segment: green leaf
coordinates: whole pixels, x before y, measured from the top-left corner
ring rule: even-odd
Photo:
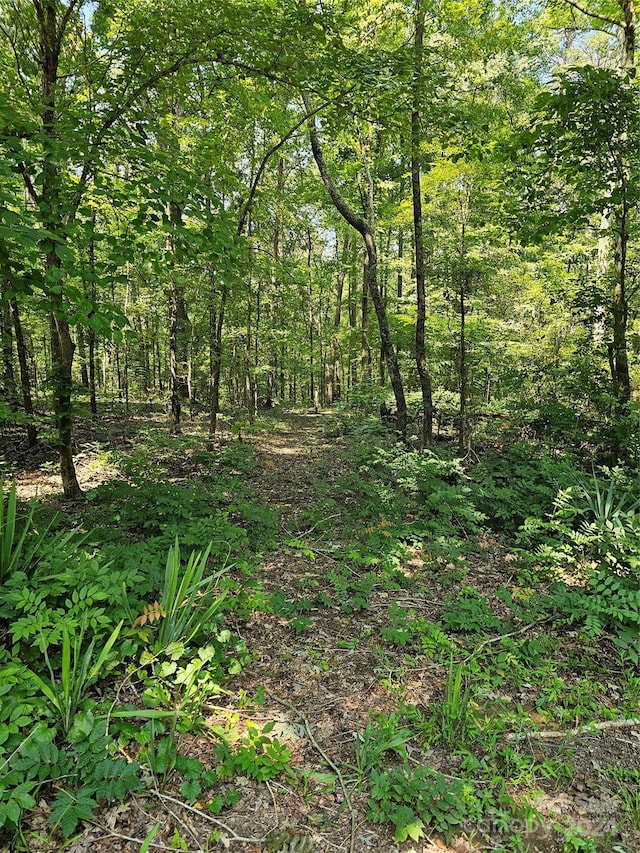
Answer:
[[[181,793],[183,797],[191,803],[196,802],[200,795],[202,790],[199,781],[195,779],[190,780],[185,780],[181,786]]]

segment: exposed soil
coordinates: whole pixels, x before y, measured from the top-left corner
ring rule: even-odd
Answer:
[[[275,720],[274,734],[291,748],[298,781],[286,775],[266,784],[240,778],[241,800],[218,817],[185,805],[177,787],[135,798],[106,811],[65,848],[70,853],[138,853],[143,840],[157,821],[161,824],[149,849],[303,853],[341,851],[352,853],[433,853],[449,850],[458,853],[497,849],[499,836],[494,826],[475,827],[470,835],[447,843],[437,836],[421,842],[394,843],[392,829],[368,821],[366,796],[345,780],[355,762],[354,741],[372,713],[397,710],[399,698],[426,709],[443,696],[445,670],[422,656],[414,666],[407,666],[402,650],[390,648],[381,657],[378,636],[388,622],[388,606],[394,599],[428,620],[438,620],[445,594],[456,590],[455,566],[435,567],[426,586],[422,556],[416,549],[404,568],[410,583],[397,595],[376,589],[366,609],[349,613],[326,607],[308,611],[309,626],[297,635],[285,618],[255,610],[245,623],[234,626],[255,656],[252,663],[232,682],[227,711],[264,689],[264,705],[251,715],[256,725]],[[274,433],[252,438],[261,464],[250,477],[257,500],[280,509],[281,540],[291,543],[265,556],[261,569],[265,590],[282,590],[291,601],[328,587],[328,574],[335,569],[335,549],[344,546],[339,509],[322,537],[305,527],[305,513],[316,499],[318,484],[339,474],[343,465],[340,440],[325,438],[326,417],[310,414],[291,416]],[[619,835],[622,805],[615,790],[602,790],[598,769],[613,766],[637,770],[640,756],[640,727],[611,727],[566,738],[540,737],[519,745],[539,758],[566,750],[576,774],[569,784],[539,778],[536,806],[545,819],[528,830],[529,850],[541,853],[562,853],[559,836],[551,827],[558,819],[569,820],[589,835],[605,836],[621,850],[640,850],[640,833]],[[500,607],[493,595],[498,586],[508,584],[515,572],[512,555],[497,541],[487,535],[464,580]],[[418,743],[410,745],[410,758],[455,777],[459,761],[440,748],[424,752]],[[48,807],[44,804],[31,818],[27,834],[32,852],[54,850],[45,827]],[[184,736],[180,750],[198,758],[207,766],[212,764],[212,744],[206,737]],[[533,709],[538,685],[530,685],[510,701]],[[612,704],[620,698],[619,678],[612,663],[610,674]],[[329,785],[323,774],[339,772],[346,784]],[[21,475],[21,487],[36,489],[28,474]],[[531,637],[545,630],[544,624],[528,627]],[[223,718],[224,711],[211,711],[211,723]],[[235,708],[242,721],[248,714],[246,707]],[[607,661],[607,648],[593,650]],[[47,488],[40,470],[40,495]],[[211,841],[213,831],[220,831],[220,840]],[[311,551],[302,544],[313,538]],[[195,472],[176,472],[192,478]],[[417,571],[421,581],[410,581]]]

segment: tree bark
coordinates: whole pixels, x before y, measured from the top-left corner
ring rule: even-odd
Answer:
[[[9,281],[2,281],[2,291],[0,321],[0,332],[2,355],[2,392],[6,402],[11,410],[16,410],[18,401],[16,383],[13,367],[13,328],[10,301],[8,297]]]
[[[420,83],[422,72],[423,44],[425,12],[422,0],[417,0],[414,48],[414,65],[413,98],[411,120],[411,176],[414,230],[414,251],[417,299],[417,309],[415,343],[415,354],[422,395],[422,425],[420,441],[421,448],[431,445],[433,437],[433,411],[431,378],[426,359],[425,336],[426,304],[425,281],[425,266],[420,159],[421,122],[420,117]]]
[[[407,417],[407,410],[403,384],[390,332],[386,310],[377,282],[377,251],[375,237],[372,226],[348,206],[342,197],[332,179],[325,162],[317,131],[315,119],[311,117],[308,123],[312,152],[325,187],[335,207],[348,224],[361,234],[365,247],[366,261],[366,284],[376,312],[380,333],[382,350],[386,359],[388,371],[396,403],[396,428],[402,437],[406,437]],[[312,115],[310,100],[307,94],[302,94],[307,114]]]
[[[44,259],[45,280],[60,283],[63,278],[60,260],[56,252],[57,245],[66,243],[64,205],[61,196],[61,177],[57,151],[57,136],[56,95],[61,44],[68,21],[67,15],[58,26],[57,14],[58,6],[55,0],[42,0],[34,3],[38,25],[42,96],[41,120],[43,132],[42,184],[39,201],[45,229],[55,235],[56,242],[46,251]],[[83,498],[83,493],[78,482],[73,460],[71,396],[73,355],[75,348],[66,318],[66,302],[63,288],[60,293],[52,293],[53,308],[50,318],[53,405],[57,430],[57,441],[63,490],[66,497],[72,499]]]
[[[22,393],[23,406],[28,419],[27,428],[28,447],[34,447],[37,442],[37,430],[34,421],[34,412],[31,389],[31,383],[26,348],[17,299],[13,296],[10,301],[20,373],[20,381]]]

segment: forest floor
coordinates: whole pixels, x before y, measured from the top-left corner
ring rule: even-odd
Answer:
[[[242,797],[215,816],[181,796],[179,779],[169,779],[164,788],[104,809],[64,848],[71,853],[137,853],[155,822],[160,824],[150,849],[303,853],[341,851],[352,853],[425,853],[433,851],[527,850],[548,853],[567,851],[632,851],[640,849],[640,794],[618,783],[639,770],[640,726],[622,725],[615,708],[638,706],[638,696],[629,697],[629,677],[606,644],[583,647],[575,630],[552,634],[557,677],[552,708],[548,669],[532,665],[529,676],[514,682],[509,667],[520,668],[520,662],[509,657],[509,640],[534,654],[550,637],[548,619],[506,623],[509,613],[498,591],[518,587],[518,557],[493,535],[483,532],[465,554],[435,557],[416,543],[404,547],[390,582],[376,568],[343,559],[352,546],[353,497],[343,481],[355,475],[346,437],[335,434],[327,414],[293,413],[273,417],[270,429],[243,436],[256,462],[248,472],[236,472],[256,501],[278,512],[278,544],[263,554],[253,584],[273,605],[226,609],[226,625],[246,642],[251,658],[207,713],[207,726],[262,726],[291,752],[290,770],[264,783],[241,775],[218,785],[218,794],[234,788]],[[496,801],[481,824],[455,819],[457,804],[449,806],[449,832],[434,830],[427,823],[419,840],[395,841],[393,823],[372,821],[371,772],[397,766],[401,756],[410,768],[429,767],[445,780],[466,781],[478,767],[478,781]],[[462,594],[466,601],[484,599],[493,613],[480,634],[442,627],[442,614]],[[171,482],[196,486],[211,476],[199,457],[175,455],[169,465]],[[204,731],[180,734],[179,752],[214,766],[213,741]],[[117,466],[100,465],[89,441],[80,472],[86,488],[118,473]],[[34,852],[55,849],[42,833],[47,810],[43,802],[41,813],[31,812],[25,834]],[[24,496],[46,495],[52,485],[41,468],[17,477]],[[504,797],[523,804],[522,819],[501,825]],[[461,670],[474,657],[493,676],[474,686],[473,669]],[[488,731],[496,731],[486,742],[472,740],[467,725],[470,719]],[[517,711],[522,730],[500,726],[500,718]],[[504,781],[500,794],[486,767],[499,767]],[[134,448],[137,438],[120,434],[117,444]],[[449,739],[433,735],[433,721],[439,719]],[[586,716],[603,727],[579,729]],[[436,826],[439,813],[437,796],[430,801]],[[384,516],[370,526],[385,535]],[[461,802],[469,795],[462,786],[454,789]],[[593,690],[584,685],[599,672]],[[455,672],[463,673],[456,694]],[[239,441],[228,433],[226,443]]]

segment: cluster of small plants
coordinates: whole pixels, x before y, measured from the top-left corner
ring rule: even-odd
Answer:
[[[2,490],[0,502],[0,618],[8,647],[0,650],[0,837],[11,837],[19,828],[23,814],[45,798],[50,830],[68,837],[104,803],[116,802],[150,784],[160,788],[177,774],[184,798],[193,803],[202,793],[239,774],[266,781],[287,768],[290,752],[264,729],[209,731],[217,766],[209,768],[179,752],[183,732],[205,730],[204,704],[219,697],[230,677],[240,672],[251,658],[244,644],[223,624],[232,568],[247,572],[258,549],[272,542],[276,528],[275,513],[248,501],[240,488],[231,496],[220,483],[210,490],[144,480],[137,487],[115,481],[90,493],[84,523],[100,520],[100,527],[65,529],[62,520],[19,504],[14,486]],[[224,795],[212,793],[206,806],[215,813],[234,802],[236,794],[230,787]],[[245,451],[227,462],[228,467],[249,465]],[[131,688],[142,702],[131,701]]]

